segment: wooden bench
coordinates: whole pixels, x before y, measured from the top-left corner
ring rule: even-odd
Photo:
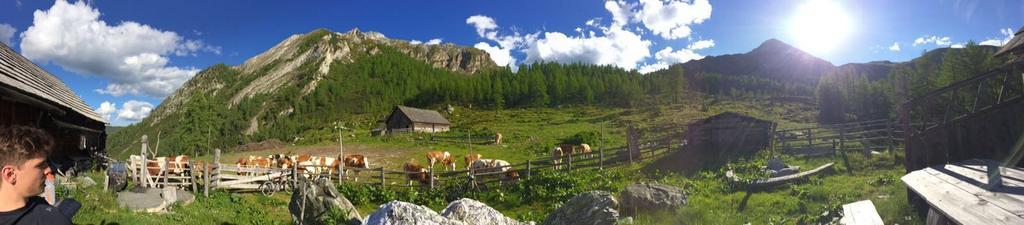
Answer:
[[[883,225],[883,222],[876,210],[876,209],[871,200],[863,200],[856,202],[843,205],[843,216],[840,221],[840,224],[849,225]]]
[[[926,201],[930,207],[929,221],[949,221],[959,224],[984,224],[988,225],[1009,224],[1017,225],[1024,224],[1024,169],[1000,167],[1000,171],[1003,177],[1003,185],[997,188],[989,189],[983,187],[988,183],[987,166],[991,161],[973,159],[956,163],[934,166],[911,172],[901,178],[907,187]]]

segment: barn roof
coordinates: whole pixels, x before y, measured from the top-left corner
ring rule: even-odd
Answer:
[[[451,123],[438,112],[433,110],[429,110],[410,107],[404,106],[396,106],[396,108],[408,117],[411,121],[416,122],[426,123],[441,124],[449,124]]]
[[[1024,35],[1021,34],[1024,33],[1024,26],[1015,33],[1013,38],[1008,42],[1001,47],[994,55],[999,56],[1005,54],[1012,54],[1019,53],[1024,51]]]
[[[0,88],[13,88],[22,94],[29,95],[48,104],[57,106],[65,110],[69,109],[82,115],[87,118],[100,122],[107,123],[107,121],[85,104],[83,100],[66,86],[65,83],[55,76],[44,70],[19,54],[5,44],[0,43]]]

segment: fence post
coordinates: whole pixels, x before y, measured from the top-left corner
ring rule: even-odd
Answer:
[[[143,187],[150,187],[148,168],[147,157],[146,152],[147,154],[148,142],[148,136],[143,134],[141,143],[140,156],[141,159],[140,164],[140,172],[141,176],[139,176],[142,184],[143,182]]]
[[[887,121],[887,133],[889,137],[888,140],[888,149],[890,153],[893,157],[894,163],[898,164],[897,157],[895,150],[894,141],[894,136],[893,123],[895,122]]]
[[[849,161],[844,149],[845,149],[845,130],[840,129],[840,135],[839,148],[838,150],[847,168],[848,173],[852,174],[852,165],[850,165]]]
[[[205,197],[209,197],[210,178],[209,164],[202,165],[203,167],[204,185],[204,189],[203,193]]]
[[[428,174],[429,186],[430,190],[433,190],[435,181],[434,178],[434,172],[433,167],[429,167],[428,170]]]
[[[220,186],[220,180],[221,168],[220,162],[221,154],[221,150],[219,149],[215,149],[214,152],[214,164],[216,165],[215,172],[217,174],[218,174],[217,178],[214,184],[216,188]]]
[[[604,156],[603,147],[602,147],[600,148],[599,149],[599,170],[603,170],[604,164]]]
[[[294,162],[293,162],[291,178],[292,182],[292,188],[297,187],[298,176],[299,176],[297,168],[298,168],[298,163]]]
[[[531,160],[528,159],[526,162],[526,167],[525,178],[528,179],[530,178],[531,172]]]
[[[813,145],[813,130],[811,128],[807,128],[807,135],[808,147],[809,147]]]
[[[572,163],[574,154],[573,153],[573,149],[571,149],[569,150],[567,166],[569,171],[573,170],[572,169]],[[574,148],[576,147],[571,147]]]
[[[386,186],[385,179],[385,171],[383,166],[381,166],[380,171],[380,179],[382,187]]]

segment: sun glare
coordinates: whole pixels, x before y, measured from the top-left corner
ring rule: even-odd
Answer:
[[[797,47],[812,54],[826,54],[830,52],[843,42],[853,30],[853,22],[839,2],[830,0],[811,0],[804,3],[797,8],[793,17],[789,25],[789,31]]]

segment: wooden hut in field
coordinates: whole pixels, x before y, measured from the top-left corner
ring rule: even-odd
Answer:
[[[58,164],[64,171],[73,166],[88,166],[94,152],[105,152],[105,128],[107,121],[88,106],[57,77],[44,70],[16,52],[5,44],[0,43],[0,126],[20,125],[39,128],[46,131],[55,138],[55,147],[50,159]]]
[[[396,106],[392,111],[390,115],[385,118],[384,123],[386,129],[386,133],[403,132],[425,132],[432,133],[449,131],[451,125],[449,121],[438,112],[433,110],[429,110],[403,106]]]
[[[771,140],[771,135],[776,126],[774,122],[755,118],[750,116],[732,112],[725,112],[688,124],[683,138],[686,142],[682,150],[676,151],[654,162],[645,169],[650,170],[667,170],[689,174],[704,168],[712,168],[739,157],[752,155],[769,147]]]

